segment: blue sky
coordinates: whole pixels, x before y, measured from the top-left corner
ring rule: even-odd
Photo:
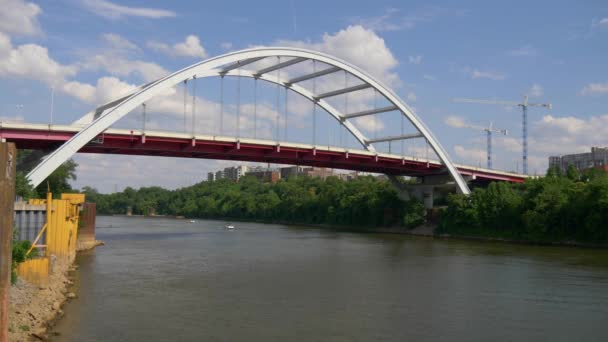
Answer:
[[[467,125],[486,125],[492,120],[496,127],[510,130],[508,137],[495,137],[494,167],[507,170],[520,168],[521,113],[519,109],[505,106],[455,103],[451,99],[458,97],[520,101],[526,93],[533,102],[551,102],[554,109],[530,109],[530,172],[543,173],[549,155],[585,151],[592,146],[608,146],[608,4],[604,1],[381,1],[229,1],[112,1],[65,0],[49,1],[0,0],[0,34],[0,116],[3,120],[50,121],[50,87],[55,86],[54,123],[68,123],[129,87],[161,76],[211,56],[256,45],[289,45],[321,50],[354,63],[388,83],[424,119],[455,161],[476,165],[485,161],[485,139],[481,131],[463,127]],[[226,166],[225,162],[198,160],[180,160],[183,176],[168,180],[164,175],[175,166],[176,160],[114,156],[79,156],[75,159],[81,164],[77,186],[89,184],[103,191],[111,191],[129,184],[175,187],[191,184],[204,178],[206,171]],[[209,81],[200,87],[210,90],[199,94],[210,105],[217,101],[218,85]],[[169,101],[158,105],[159,111],[170,112],[172,107]],[[294,100],[290,111],[306,113],[295,107],[307,105]],[[159,115],[157,126],[176,117]],[[407,147],[409,153],[422,153],[420,145]],[[136,114],[122,126],[137,125]],[[302,140],[297,130],[292,129],[294,140]],[[267,89],[268,103],[272,102],[272,90]]]

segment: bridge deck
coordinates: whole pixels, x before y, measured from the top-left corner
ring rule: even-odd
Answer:
[[[221,136],[199,135],[172,132],[148,131],[117,129],[108,129],[80,150],[81,153],[94,153],[216,159],[324,167],[369,172],[373,172],[397,175],[420,176],[447,174],[445,167],[437,160],[383,153],[376,154],[368,151],[327,146],[272,141],[268,140]],[[29,149],[54,150],[81,130],[79,126],[0,122],[0,137],[15,143],[18,148]],[[516,182],[523,182],[528,176],[520,174],[456,164],[462,175],[470,176],[474,179]]]

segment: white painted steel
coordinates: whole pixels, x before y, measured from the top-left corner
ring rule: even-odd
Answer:
[[[38,185],[58,167],[99,134],[137,107],[183,81],[194,77],[198,78],[210,76],[211,72],[222,75],[242,66],[267,57],[299,57],[318,61],[341,69],[355,76],[371,87],[375,89],[400,110],[416,129],[423,135],[447,169],[457,184],[459,191],[465,194],[471,193],[468,186],[452,162],[447,153],[417,115],[391,90],[362,70],[351,64],[322,53],[298,48],[265,47],[249,49],[233,52],[206,60],[185,68],[136,90],[133,94],[112,108],[105,111],[63,145],[53,152],[29,173],[27,177],[34,186]],[[351,126],[350,132],[367,148],[365,137],[333,108],[329,113],[340,121]],[[296,86],[283,80],[283,85],[295,91]],[[314,94],[308,93],[310,97],[314,99]],[[264,79],[268,77],[259,77]]]

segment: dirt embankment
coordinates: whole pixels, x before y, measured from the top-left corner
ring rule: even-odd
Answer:
[[[42,340],[47,338],[46,333],[48,324],[63,314],[61,308],[66,298],[76,296],[67,290],[72,283],[69,277],[69,272],[72,268],[71,264],[66,261],[52,260],[48,284],[40,287],[28,283],[21,279],[10,289],[9,318],[9,341],[29,341]]]
[[[47,340],[49,327],[59,318],[63,316],[62,306],[68,300],[77,296],[70,289],[73,284],[70,274],[76,267],[71,262],[59,260],[52,258],[48,284],[44,286],[36,286],[21,279],[10,289],[9,306],[9,341],[14,342]],[[78,241],[77,251],[89,250],[103,244],[103,242],[95,240]]]

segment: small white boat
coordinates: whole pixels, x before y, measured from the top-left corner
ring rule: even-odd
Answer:
[[[195,223],[197,221],[193,220],[188,221],[191,223]]]
[[[225,227],[225,229],[232,230],[236,229],[235,228],[235,226],[231,224],[226,224]]]

